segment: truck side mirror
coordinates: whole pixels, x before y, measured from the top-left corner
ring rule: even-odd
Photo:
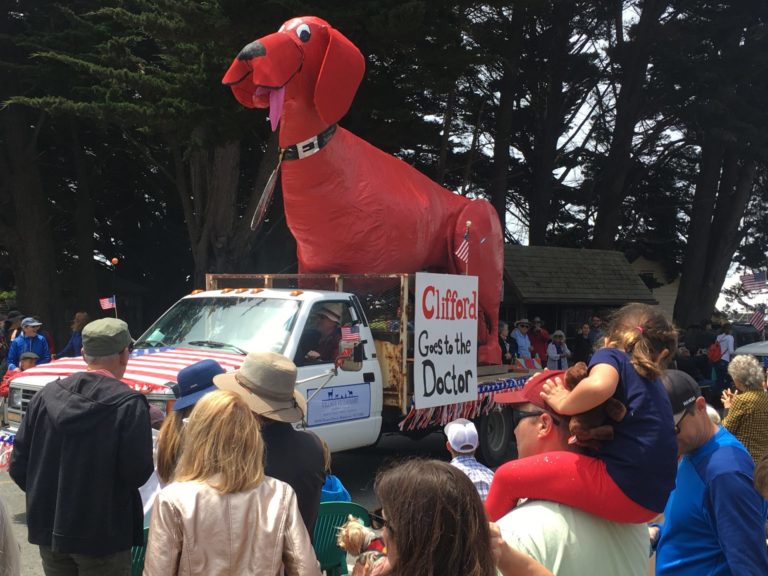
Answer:
[[[341,342],[341,351],[337,362],[340,360],[339,368],[344,371],[360,371],[362,368],[364,357],[364,341],[360,341],[358,342]]]

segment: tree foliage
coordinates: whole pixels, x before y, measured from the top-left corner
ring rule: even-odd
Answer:
[[[366,75],[344,125],[376,145],[404,159],[458,193],[490,199],[503,221],[508,242],[619,249],[662,261],[670,279],[681,275],[681,295],[674,315],[684,324],[710,313],[729,267],[757,268],[765,264],[766,196],[766,7],[758,0],[518,0],[514,2],[378,0],[311,2],[279,0],[258,4],[241,0],[75,0],[66,4],[41,0],[19,0],[4,10],[0,37],[0,127],[0,258],[12,271],[7,288],[16,287],[23,307],[59,321],[75,307],[90,307],[112,288],[109,270],[93,259],[94,253],[121,257],[120,274],[151,290],[162,288],[147,319],[192,286],[201,286],[204,272],[290,271],[295,264],[295,247],[286,227],[279,195],[258,235],[247,226],[278,152],[264,114],[240,107],[219,80],[239,48],[296,15],[313,14],[325,18],[356,43],[366,57]]]

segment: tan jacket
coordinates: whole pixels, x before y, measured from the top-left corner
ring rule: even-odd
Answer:
[[[155,502],[150,529],[143,576],[275,576],[285,574],[289,576],[320,576],[319,566],[309,536],[298,509],[295,493],[289,485],[270,477],[266,477],[256,488],[246,492],[222,494],[204,482],[173,482],[161,491]]]

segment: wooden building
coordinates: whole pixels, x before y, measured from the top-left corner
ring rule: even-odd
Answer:
[[[604,318],[613,310],[629,302],[641,302],[655,305],[659,303],[637,273],[631,266],[622,252],[601,250],[515,245],[505,247],[504,293],[500,314],[500,318],[513,323],[516,319],[540,317],[550,332],[557,329],[562,329],[570,340],[583,322],[588,321],[594,313]]]

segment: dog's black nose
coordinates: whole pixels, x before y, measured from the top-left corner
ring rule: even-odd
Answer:
[[[247,45],[241,50],[237,56],[237,60],[249,60],[266,55],[266,48],[261,42],[257,41],[253,41]]]

